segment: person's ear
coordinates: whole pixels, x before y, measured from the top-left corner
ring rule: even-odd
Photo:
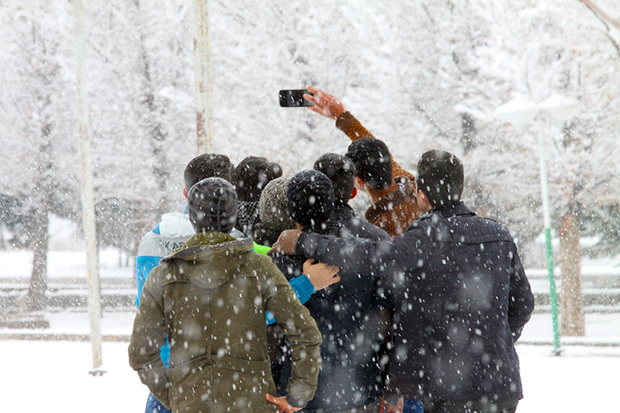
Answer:
[[[186,199],[187,199],[187,190],[185,187],[183,190],[183,194]]]
[[[422,210],[427,211],[433,208],[425,193],[421,190],[418,190],[417,199],[419,208]]]
[[[354,199],[356,196],[358,192],[357,186],[356,188],[354,185],[354,187],[351,194],[350,199]]]

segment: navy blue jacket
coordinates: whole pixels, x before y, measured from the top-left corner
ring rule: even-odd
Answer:
[[[486,397],[493,399],[520,399],[522,395],[519,363],[514,344],[534,309],[534,299],[514,242],[506,227],[494,221],[478,217],[463,204],[459,203],[431,211],[411,224],[404,234],[387,242],[375,242],[367,240],[349,240],[303,233],[297,242],[297,253],[365,275],[373,275],[385,281],[394,304],[393,350],[388,366],[386,392],[411,398],[438,400],[474,400]]]
[[[367,221],[356,216],[352,208],[348,204],[344,204],[340,202],[335,202],[334,211],[329,221],[338,223],[341,229],[341,238],[358,238],[374,240],[388,240],[392,238],[386,231],[372,224]]]
[[[307,404],[304,411],[341,411],[358,408],[376,401],[381,397],[383,384],[382,379],[381,350],[389,328],[389,320],[383,308],[384,300],[376,293],[377,285],[381,280],[370,277],[361,277],[345,268],[340,268],[341,281],[315,293],[305,304],[316,322],[323,337],[321,352],[323,361],[314,399]],[[347,238],[375,235],[378,239],[389,240],[389,235],[384,231],[373,226],[369,231],[364,231],[365,225],[331,221],[318,226],[304,229],[309,232],[335,235]],[[281,387],[286,382],[289,360],[285,360],[279,378]],[[283,272],[286,276],[295,275],[296,271]]]

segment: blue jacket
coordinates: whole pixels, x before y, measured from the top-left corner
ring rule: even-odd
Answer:
[[[137,294],[136,300],[138,307],[144,284],[152,269],[159,265],[161,258],[168,256],[176,249],[181,248],[186,241],[196,233],[192,226],[187,215],[179,212],[166,213],[162,215],[162,221],[151,231],[144,235],[139,245],[136,262]],[[169,365],[169,360],[170,348],[168,342],[161,347],[160,354],[161,358],[167,368]]]
[[[387,373],[386,393],[402,396],[409,399],[451,400],[475,400],[485,397],[501,399],[521,399],[522,391],[518,359],[514,344],[534,309],[534,299],[514,242],[506,227],[494,221],[478,217],[463,204],[459,203],[431,211],[411,224],[404,234],[387,242],[376,242],[365,240],[348,240],[308,233],[301,234],[297,244],[297,253],[365,275],[378,277],[384,281],[394,306],[393,352],[390,358]]]

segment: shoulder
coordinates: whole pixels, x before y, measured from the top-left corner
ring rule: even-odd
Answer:
[[[175,250],[181,247],[195,233],[188,220],[178,217],[178,219],[163,221],[155,228],[159,228],[159,232],[150,231],[143,236],[138,247],[138,256],[147,256],[164,257],[170,254]]]
[[[357,217],[351,217],[351,219],[342,222],[342,228],[340,236],[344,238],[357,238],[377,240],[387,240],[391,239],[390,235],[386,231],[379,227]]]
[[[159,254],[160,251],[158,239],[162,236],[160,234],[155,232],[153,230],[146,233],[142,238],[139,244],[138,249],[138,256],[161,256],[164,254]],[[157,229],[159,225],[155,228]]]
[[[187,282],[190,280],[179,269],[175,259],[170,261],[162,262],[153,269],[147,278],[145,284],[145,288],[153,292],[158,291],[166,285],[177,282]]]
[[[274,270],[277,271],[277,268],[273,262],[272,258],[270,256],[253,251],[245,252],[240,256],[241,264],[244,267],[241,272],[262,278],[271,274]]]
[[[495,234],[499,238],[508,241],[514,241],[507,226],[506,225],[495,220],[494,219],[476,216],[473,221],[476,223],[476,231],[483,233]]]

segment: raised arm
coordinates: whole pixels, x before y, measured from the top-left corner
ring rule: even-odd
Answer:
[[[336,120],[336,127],[344,133],[353,141],[366,137],[376,138],[373,134],[360,123],[345,107],[336,97],[321,90],[308,85],[306,89],[310,91],[315,96],[304,94],[305,99],[313,103],[314,106],[307,108],[325,117]],[[414,175],[405,169],[395,161],[391,154],[391,158],[394,178],[399,177],[406,176],[415,180]]]

